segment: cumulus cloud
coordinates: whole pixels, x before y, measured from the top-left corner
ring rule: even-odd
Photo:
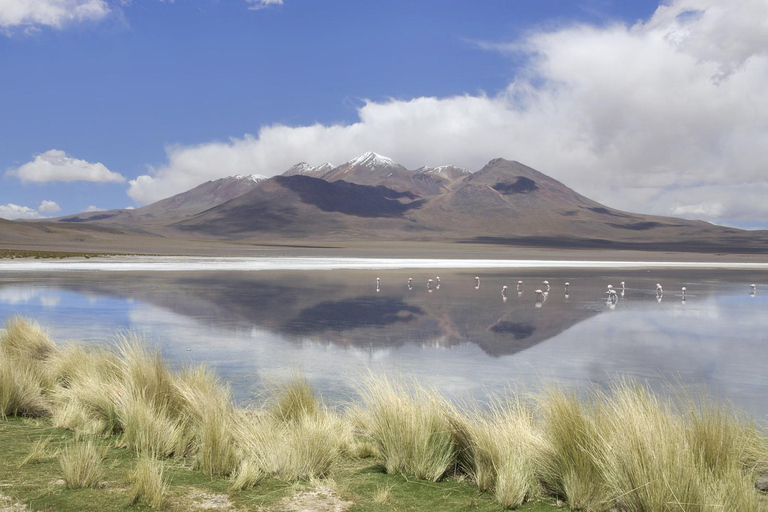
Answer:
[[[9,220],[28,219],[38,219],[43,217],[37,210],[24,206],[17,205],[12,203],[9,203],[4,205],[0,205],[0,218]]]
[[[0,0],[0,28],[5,30],[15,27],[25,27],[28,34],[30,30],[34,31],[35,27],[44,26],[58,29],[68,24],[89,21],[99,21],[108,15],[111,10],[106,1],[102,0]]]
[[[263,9],[269,7],[273,5],[282,5],[284,0],[246,0],[246,3],[249,4],[248,10],[258,10]]]
[[[61,211],[61,208],[56,202],[47,200],[43,200],[38,208],[39,212],[48,214],[55,213]]]
[[[485,45],[490,48],[523,53],[527,59],[512,82],[500,94],[367,102],[358,110],[359,120],[350,125],[263,126],[257,134],[194,146],[168,146],[167,163],[130,182],[129,196],[144,204],[186,190],[204,181],[234,174],[278,174],[296,162],[345,161],[369,149],[387,155],[411,168],[450,163],[476,170],[493,157],[512,158],[545,172],[590,197],[614,207],[664,215],[672,214],[742,225],[766,218],[768,202],[763,199],[768,188],[768,108],[768,4],[763,0],[741,0],[725,5],[717,0],[673,0],[662,4],[649,19],[630,26],[619,23],[599,27],[581,24],[532,33],[511,45]]]
[[[10,170],[5,174],[19,178],[23,182],[30,182],[39,183],[59,181],[69,182],[74,181],[103,182],[110,182],[121,183],[125,182],[125,178],[118,173],[111,171],[101,163],[92,163],[69,156],[62,150],[52,149],[36,156],[32,161]]]
[[[37,219],[46,218],[41,214],[50,214],[55,213],[61,210],[61,208],[55,201],[43,200],[40,205],[36,210],[26,206],[22,206],[11,203],[0,205],[0,218],[9,220],[28,219]]]

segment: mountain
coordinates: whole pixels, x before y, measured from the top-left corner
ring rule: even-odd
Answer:
[[[493,159],[479,171],[470,173],[457,168],[427,168],[411,171],[385,157],[369,153],[315,177],[300,173],[268,179],[263,185],[240,197],[173,225],[183,231],[238,238],[280,238],[439,241],[578,248],[653,249],[659,250],[768,252],[768,231],[752,232],[712,225],[705,222],[629,213],[604,206],[574,191],[560,182],[518,162],[501,159]],[[445,180],[434,188],[424,187],[416,177],[428,175]]]
[[[137,209],[125,209],[83,213],[59,218],[58,221],[74,223],[86,222],[90,223],[95,222],[112,224],[141,222],[148,223],[166,223],[193,215],[214,207],[240,196],[254,189],[267,178],[259,175],[237,175],[206,182],[190,190]]]

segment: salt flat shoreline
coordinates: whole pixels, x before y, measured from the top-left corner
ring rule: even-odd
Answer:
[[[71,258],[60,260],[42,260],[28,259],[0,260],[0,273],[89,271],[118,272],[261,271],[296,270],[392,270],[415,269],[561,269],[712,269],[735,270],[768,270],[768,262],[742,261],[642,261],[600,260],[502,259],[412,258],[312,257],[213,257],[121,256],[104,258]]]

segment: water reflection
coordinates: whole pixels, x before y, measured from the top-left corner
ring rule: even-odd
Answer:
[[[371,272],[313,272],[94,274],[0,277],[0,317],[21,313],[41,320],[60,339],[75,339],[101,343],[119,328],[132,328],[160,344],[165,354],[175,362],[207,361],[233,381],[241,399],[263,376],[300,366],[325,394],[340,397],[350,394],[362,371],[369,366],[416,375],[450,394],[482,394],[485,389],[501,390],[511,383],[534,387],[552,378],[568,385],[606,382],[618,374],[636,375],[660,386],[664,380],[680,380],[688,385],[703,385],[760,415],[768,413],[764,392],[768,383],[768,353],[765,349],[766,328],[765,297],[745,293],[745,276],[735,272],[678,271],[616,275],[548,271],[547,279],[535,274],[441,272],[441,279],[415,275],[416,287],[405,272],[383,272],[373,293]],[[682,290],[681,300],[663,301],[655,286],[658,280]],[[535,290],[535,296],[523,293],[523,281],[553,285],[555,291]],[[621,294],[605,294],[606,282],[621,282]],[[507,294],[507,283],[517,283],[518,294]]]

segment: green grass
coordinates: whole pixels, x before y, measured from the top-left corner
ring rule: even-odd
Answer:
[[[211,477],[193,469],[195,461],[192,457],[165,460],[162,477],[166,486],[163,510],[194,510],[194,504],[206,495],[215,496],[227,495],[235,510],[280,510],[286,500],[317,485],[332,487],[339,499],[353,503],[350,511],[371,512],[394,510],[424,512],[436,510],[456,511],[501,512],[501,508],[490,494],[479,492],[471,482],[451,478],[437,483],[427,482],[403,475],[388,475],[381,466],[371,460],[347,460],[335,470],[332,478],[291,483],[265,476],[247,490],[231,491],[231,479],[220,476]],[[61,512],[95,511],[114,512],[130,510],[151,510],[144,500],[133,503],[136,494],[131,477],[139,460],[131,449],[116,447],[113,439],[96,436],[88,439],[104,451],[103,472],[98,488],[68,489],[63,481],[63,474],[55,457],[18,467],[39,440],[50,439],[47,449],[50,454],[62,449],[76,439],[73,431],[51,427],[49,419],[32,419],[10,417],[0,423],[0,494],[29,505],[31,510],[53,510]],[[551,512],[567,510],[555,507],[552,499],[527,504],[518,510],[525,512]],[[386,503],[376,503],[377,493],[382,488],[391,489]]]

